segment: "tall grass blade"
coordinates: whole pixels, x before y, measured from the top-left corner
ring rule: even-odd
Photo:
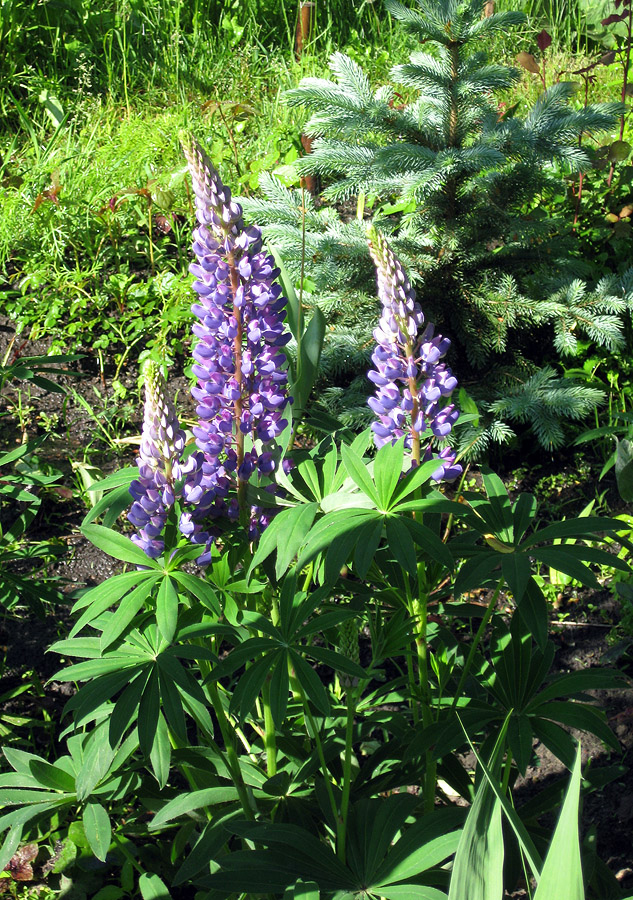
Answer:
[[[585,896],[584,891],[579,838],[579,803],[581,772],[581,751],[579,745],[570,783],[556,828],[545,861],[533,900],[574,900],[584,900]]]

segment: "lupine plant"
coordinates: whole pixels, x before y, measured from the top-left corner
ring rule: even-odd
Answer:
[[[275,267],[198,145],[187,139],[185,149],[195,189],[200,224],[194,244],[197,424],[191,442],[183,434],[161,370],[153,363],[145,369],[146,405],[138,464],[98,485],[105,495],[85,520],[83,535],[129,568],[79,597],[71,634],[51,648],[69,662],[55,677],[78,685],[66,707],[65,750],[54,763],[11,748],[4,751],[12,772],[0,775],[1,827],[8,831],[0,853],[0,870],[9,864],[23,839],[43,843],[49,836],[75,848],[79,862],[101,860],[106,877],[145,898],[196,894],[197,898],[349,898],[501,900],[504,884],[500,815],[507,815],[535,878],[551,884],[552,862],[566,852],[575,867],[568,900],[584,897],[577,841],[579,765],[569,726],[594,733],[615,751],[618,743],[586,690],[619,685],[618,673],[601,668],[548,677],[553,657],[544,596],[534,575],[547,564],[595,587],[592,563],[628,571],[626,564],[600,547],[601,535],[620,526],[616,521],[589,517],[541,526],[532,496],[509,497],[499,477],[484,471],[482,491],[451,495],[445,483],[460,474],[453,452],[441,443],[458,417],[449,396],[456,382],[443,360],[449,344],[426,324],[403,267],[377,229],[368,232],[383,307],[374,349],[375,427],[354,438],[331,435],[315,446],[301,449],[283,431],[293,389],[300,356],[284,364],[283,304]],[[564,819],[544,867],[531,835],[537,819],[511,809],[513,780],[531,764],[535,735],[575,773]],[[114,523],[125,508],[137,531],[130,540]],[[480,761],[475,782],[462,758],[470,745]],[[253,507],[266,495],[269,513],[253,527]],[[296,309],[288,316],[298,347],[310,328],[299,333]],[[512,887],[519,869],[510,849],[506,886]],[[543,798],[538,813],[560,802]],[[475,590],[483,590],[484,605],[472,601]]]

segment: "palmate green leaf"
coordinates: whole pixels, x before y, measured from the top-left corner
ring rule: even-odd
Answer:
[[[368,521],[359,531],[354,554],[354,569],[356,573],[361,579],[365,578],[376,554],[382,535],[384,525],[382,517],[374,521]]]
[[[320,501],[322,498],[322,491],[318,472],[313,458],[307,458],[300,463],[297,467],[298,474],[302,477],[307,486],[316,500]]]
[[[375,511],[371,511],[359,509],[339,510],[328,514],[318,521],[309,533],[297,560],[297,568],[300,570],[324,550],[328,548],[331,544],[349,531],[358,530],[367,522],[375,519]]]
[[[108,722],[103,722],[91,733],[86,743],[85,751],[81,766],[79,767],[76,779],[76,792],[78,801],[83,802],[91,793],[96,786],[105,778],[109,771],[115,756],[115,751],[108,739]]]
[[[491,550],[481,550],[463,563],[457,575],[454,585],[454,592],[456,596],[463,594],[474,588],[483,587],[494,578],[498,579],[499,574],[497,570],[499,566],[501,555]]]
[[[490,509],[496,523],[495,532],[504,542],[512,543],[512,527],[513,521],[511,505],[507,490],[500,477],[490,470],[483,468],[482,472],[483,480],[487,495]]]
[[[171,729],[176,737],[181,741],[186,742],[186,723],[184,711],[178,688],[170,677],[166,675],[165,671],[159,668],[159,681],[162,710]]]
[[[291,649],[289,653],[291,664],[294,668],[295,674],[307,698],[312,701],[319,711],[324,715],[328,715],[330,711],[330,706],[328,696],[321,680],[312,667],[295,651]]]
[[[176,873],[173,882],[175,886],[191,880],[204,870],[209,871],[210,861],[214,860],[227,842],[228,836],[228,831],[226,827],[232,820],[243,815],[241,808],[221,816],[217,816],[217,807],[213,804],[209,804],[214,806],[214,819],[206,824],[191,851]]]
[[[567,768],[572,769],[575,756],[575,748],[574,741],[570,734],[554,722],[534,716],[531,719],[534,732],[536,736]]]
[[[281,551],[278,555],[276,566],[278,579],[288,566],[298,551],[314,520],[318,507],[316,502],[306,502],[282,511],[273,519],[260,540],[249,570],[249,575],[275,550]],[[293,544],[293,553],[288,553],[288,543]]]
[[[379,509],[388,510],[394,490],[401,476],[404,460],[404,437],[393,444],[386,443],[375,456],[373,467],[373,475],[379,502]]]
[[[241,676],[231,698],[229,709],[231,713],[237,713],[242,723],[251,712],[260,693],[270,670],[282,650],[273,650],[250,665]]]
[[[154,579],[146,579],[123,598],[115,611],[110,617],[102,631],[100,644],[102,653],[106,651],[128,628],[138,614],[143,608],[145,603],[152,594],[157,582],[164,577],[158,573]]]
[[[302,545],[312,526],[318,509],[318,503],[308,503],[280,513],[277,519],[286,513],[286,517],[275,534],[278,542],[277,548],[277,558],[275,562],[275,576],[279,580],[287,570]]]
[[[112,557],[121,561],[148,568],[161,569],[160,563],[150,558],[136,545],[128,538],[104,526],[89,524],[81,528],[82,534],[98,548]]]
[[[592,733],[605,743],[609,747],[616,751],[620,751],[620,745],[616,737],[606,723],[606,717],[603,711],[588,704],[566,700],[568,701],[550,701],[535,708],[539,717],[543,717],[576,729]]]
[[[539,529],[523,544],[523,550],[543,541],[576,537],[588,537],[600,533],[617,532],[622,529],[622,521],[617,519],[597,517],[582,517],[575,519],[564,520]]]
[[[453,571],[455,567],[455,561],[451,552],[447,546],[442,541],[437,534],[428,527],[415,519],[404,517],[401,520],[410,532],[415,543],[426,553],[429,558],[435,562],[440,563],[449,571]]]
[[[23,826],[16,823],[10,828],[0,849],[0,872],[4,871],[9,862],[18,848],[22,838]]]
[[[506,582],[511,590],[515,600],[518,604],[522,600],[529,581],[531,577],[531,563],[529,557],[524,553],[517,551],[516,552],[502,555],[501,560],[501,570]]]
[[[153,583],[160,577],[157,572],[135,571],[120,574],[112,577],[86,592],[74,605],[72,609],[73,614],[86,607],[85,611],[72,628],[69,637],[74,637],[85,625],[89,624],[104,612],[119,601],[126,593],[142,583],[149,580]]]
[[[403,570],[415,577],[417,570],[417,559],[413,539],[409,530],[404,523],[399,517],[390,516],[386,520],[386,535],[389,548],[391,552]]]
[[[94,800],[90,800],[84,808],[82,819],[85,833],[91,849],[95,856],[104,862],[112,839],[110,819],[107,812],[103,806]]]
[[[568,575],[585,585],[594,588],[599,588],[599,583],[591,569],[566,549],[565,545],[557,546],[532,548],[529,554],[542,563]]]
[[[554,897],[558,900],[585,900],[581,859],[579,833],[579,803],[581,772],[581,749],[578,745],[573,765],[571,780],[554,834],[539,878],[534,900],[550,900]]]
[[[546,599],[541,589],[534,579],[530,576],[521,600],[517,604],[518,612],[542,652],[546,648],[548,636],[549,611]]]
[[[526,532],[532,523],[536,514],[537,508],[536,498],[532,494],[523,493],[519,495],[512,508],[513,526],[513,540],[516,545],[522,540]]]
[[[526,715],[511,715],[508,724],[508,740],[512,754],[521,775],[525,775],[528,766],[532,757],[533,741],[533,732],[530,718]]]
[[[171,575],[189,594],[217,616],[221,616],[221,608],[219,600],[216,593],[208,581],[186,572],[180,571],[173,571]]]
[[[379,895],[387,900],[446,900],[446,894],[436,888],[426,885],[389,885],[380,887],[378,890]],[[350,894],[350,900],[354,896]]]
[[[116,746],[130,726],[136,721],[141,697],[151,673],[151,667],[149,662],[146,667],[133,676],[117,700],[110,715],[109,724],[109,742],[112,746]]]
[[[341,454],[344,465],[349,475],[365,496],[367,496],[378,509],[381,509],[380,499],[375,486],[367,469],[360,456],[356,453],[354,449],[348,445],[342,443],[341,448]]]

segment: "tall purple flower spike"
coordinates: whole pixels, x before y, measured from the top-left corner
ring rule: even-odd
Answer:
[[[166,384],[159,365],[153,361],[148,361],[144,368],[145,391],[144,419],[138,460],[139,476],[129,487],[134,501],[127,518],[138,530],[131,538],[150,558],[156,558],[164,552],[164,541],[162,537],[169,511],[173,506],[179,489],[177,483],[190,474],[195,467],[197,461],[191,457],[187,464],[182,465],[182,456],[185,444],[185,434],[180,428],[175,408],[167,395]]]
[[[245,509],[245,485],[255,472],[268,477],[276,465],[272,454],[264,448],[282,433],[287,425],[282,413],[288,402],[286,360],[282,348],[291,338],[284,328],[285,304],[273,258],[263,251],[261,231],[256,227],[245,228],[240,205],[231,199],[230,190],[224,186],[202,148],[189,136],[181,134],[181,141],[192,179],[199,227],[194,231],[193,250],[197,261],[190,266],[199,300],[191,307],[198,321],[192,326],[198,342],[193,352],[198,385],[192,389],[200,422],[192,429],[203,458],[194,492],[200,494],[198,509],[182,522],[182,531],[189,529],[195,540],[197,521],[207,515],[249,520],[251,535],[256,537],[263,522],[258,517],[258,512]],[[231,497],[233,483],[238,489]]]
[[[436,457],[439,466],[432,476],[435,481],[456,479],[463,468],[455,462],[455,453],[448,446],[438,453],[433,450],[434,439],[446,438],[460,414],[453,404],[441,406],[442,399],[450,397],[458,382],[442,359],[450,346],[450,340],[434,334],[434,325],[424,326],[424,316],[402,265],[392,251],[383,235],[373,227],[368,230],[369,248],[377,270],[378,294],[382,304],[382,313],[374,335],[377,345],[372,357],[375,368],[368,372],[368,377],[377,386],[376,395],[367,401],[377,418],[372,426],[375,444],[379,447],[405,436],[405,447],[410,451],[416,464]],[[422,441],[426,438],[428,442],[422,453]]]

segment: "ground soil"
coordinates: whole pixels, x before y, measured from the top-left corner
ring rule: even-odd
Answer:
[[[7,615],[0,622],[0,696],[20,684],[30,671],[36,671],[42,690],[32,691],[0,704],[0,714],[59,718],[72,687],[61,680],[48,681],[60,666],[54,654],[45,653],[49,645],[69,632],[71,595],[79,588],[95,585],[117,571],[118,564],[93,547],[77,530],[86,511],[86,501],[73,473],[72,461],[84,459],[107,473],[134,460],[134,436],[141,432],[142,404],[135,371],[123,372],[121,379],[128,393],[123,399],[114,396],[109,380],[111,372],[100,372],[87,346],[84,358],[70,365],[77,376],[63,375],[56,380],[63,386],[77,390],[94,410],[94,416],[63,394],[50,394],[30,384],[11,383],[0,398],[0,453],[23,440],[51,431],[39,455],[63,474],[59,485],[45,491],[40,511],[28,534],[32,541],[56,539],[59,558],[47,566],[47,575],[57,582],[68,603],[48,610],[44,618],[26,614]],[[596,827],[598,854],[619,880],[625,898],[633,891],[633,690],[602,692],[598,698],[622,747],[621,755],[606,751],[601,742],[590,736],[583,736],[583,761],[591,759],[594,766],[622,764],[621,774],[601,790],[586,796],[583,807],[583,827],[585,835]],[[556,670],[568,671],[600,665],[609,647],[609,635],[619,616],[619,605],[609,590],[563,594],[554,615],[553,636],[557,646]],[[549,477],[553,484],[548,506],[553,517],[580,511],[595,494],[595,473],[580,470],[574,461],[554,460],[548,468],[528,467],[511,487],[531,491]],[[535,745],[538,761],[516,785],[516,806],[520,806],[544,786],[567,777],[561,764],[546,748]],[[0,361],[46,353],[46,344],[16,337],[9,321],[0,316]],[[97,422],[107,422],[110,415],[113,437],[129,439],[131,443],[115,444],[106,442]],[[181,370],[169,380],[180,392],[180,405],[188,398],[187,382]],[[40,753],[47,752],[47,730],[42,730]],[[633,662],[626,657],[618,663],[633,674]],[[119,418],[112,417],[112,407],[120,409]],[[32,731],[37,746],[39,731]],[[512,897],[527,896],[521,890]]]

